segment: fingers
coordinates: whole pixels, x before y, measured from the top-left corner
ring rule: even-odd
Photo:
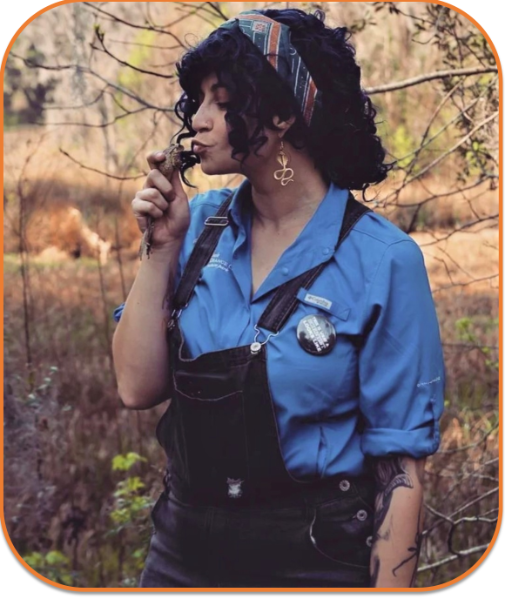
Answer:
[[[187,198],[186,193],[182,185],[182,183],[179,170],[176,168],[173,173],[170,182],[176,197]]]
[[[174,167],[171,177],[168,179],[158,168],[166,159],[166,154],[161,151],[154,151],[146,156],[147,161],[151,169],[144,183],[144,189],[152,187],[156,187],[169,202],[174,200],[176,197],[188,199],[182,184],[182,180],[178,169]]]
[[[149,215],[158,218],[162,216],[170,204],[161,194],[157,189],[151,188],[138,191],[132,201],[132,207],[133,211],[136,216],[142,216]]]
[[[161,172],[156,169],[152,169],[148,174],[143,186],[143,189],[151,188],[155,188],[159,190],[163,195],[166,199],[170,201],[176,195],[171,184]]]
[[[166,158],[165,154],[161,151],[153,151],[146,156],[147,161],[151,169],[156,169],[158,165],[166,159]]]

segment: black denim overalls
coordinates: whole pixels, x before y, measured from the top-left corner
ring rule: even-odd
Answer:
[[[257,334],[253,344],[198,355],[194,360],[188,354],[178,320],[181,311],[188,304],[202,269],[208,262],[228,221],[225,215],[231,200],[231,195],[220,207],[216,215],[208,218],[191,254],[174,296],[172,318],[167,331],[172,375],[172,401],[157,427],[156,435],[168,458],[165,490],[154,507],[152,517],[155,528],[140,587],[261,587],[266,588],[369,587],[369,566],[373,525],[374,485],[371,476],[356,477],[342,476],[311,480],[296,480],[286,469],[281,452],[274,404],[271,397],[266,367],[267,343],[269,336],[277,334],[296,308],[299,287],[309,288],[327,263],[322,263],[279,287],[255,327]],[[349,193],[338,246],[361,216],[369,210]]]

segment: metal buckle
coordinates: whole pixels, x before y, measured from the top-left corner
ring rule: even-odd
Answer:
[[[225,216],[208,216],[204,224],[208,226],[227,226],[229,222],[227,217]]]
[[[256,334],[253,342],[250,346],[251,353],[254,355],[258,354],[261,350],[262,346],[266,344],[269,340],[270,338],[275,336],[279,334],[279,330],[277,333],[273,334],[272,333],[268,335],[267,339],[263,342],[259,342],[257,341],[258,337],[261,332],[256,324],[255,326],[254,324],[254,328],[256,332]]]
[[[175,326],[175,322],[179,317],[182,312],[182,309],[173,309],[171,315],[169,322],[167,323],[167,327],[168,331],[172,331],[172,330]]]

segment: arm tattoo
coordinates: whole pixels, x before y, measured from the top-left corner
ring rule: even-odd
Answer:
[[[413,488],[414,486],[411,478],[405,468],[403,459],[400,457],[395,457],[384,460],[377,460],[374,465],[374,470],[376,482],[375,517],[374,535],[373,542],[379,539],[385,539],[390,533],[385,533],[386,537],[379,535],[379,531],[388,513],[390,506],[394,489],[401,487]]]
[[[419,558],[422,540],[422,531],[420,530],[421,514],[421,510],[419,510],[417,523],[417,527],[415,539],[413,546],[408,547],[408,549],[410,556],[405,559],[397,566],[392,570],[392,574],[396,576],[396,572],[399,568],[413,559],[415,559],[415,564],[409,587],[412,587],[414,583],[417,570],[417,566]]]
[[[393,515],[391,513],[390,520],[391,526],[379,532],[385,521],[391,506],[393,491],[399,487],[414,488],[412,477],[407,470],[405,460],[401,455],[390,458],[377,460],[372,464],[376,482],[375,509],[373,543],[378,540],[387,541],[390,537]],[[415,539],[407,549],[409,555],[392,570],[392,574],[396,577],[396,573],[403,565],[414,560],[414,567],[409,586],[413,586],[415,580],[420,552],[422,539],[421,519],[422,513],[422,505],[418,513]],[[371,565],[371,586],[376,588],[381,564],[378,554],[373,554]],[[414,477],[418,478],[419,483],[422,484],[424,477],[424,463],[416,460]]]

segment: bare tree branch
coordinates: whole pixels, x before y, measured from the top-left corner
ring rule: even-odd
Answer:
[[[162,46],[154,44],[143,43],[139,42],[134,42],[122,40],[118,40],[110,38],[108,38],[108,43],[115,43],[123,45],[134,46],[138,47],[155,49],[164,50],[172,50],[176,49],[180,47],[179,45],[171,46]]]
[[[487,67],[479,68],[466,68],[435,72],[419,76],[399,82],[364,89],[366,94],[370,95],[403,89],[409,87],[437,79],[442,79],[448,77],[461,76],[465,76],[488,73],[497,73],[498,71],[497,67]]]
[[[76,106],[48,105],[44,105],[44,110],[79,110],[84,108],[89,107],[97,103],[103,96],[106,92],[107,86],[101,89],[97,97],[92,100],[88,102],[84,102],[81,104]]]
[[[38,68],[50,70],[58,70],[77,69],[82,72],[90,75],[98,79],[109,87],[113,88],[134,100],[138,103],[148,108],[166,112],[173,112],[173,108],[167,107],[159,107],[148,102],[133,92],[124,87],[114,83],[108,80],[98,73],[89,67],[85,67],[80,65],[74,65],[52,66],[42,65],[20,56],[16,55],[11,52],[10,54],[24,62],[24,64],[30,68]]]
[[[460,551],[458,555],[453,555],[449,557],[442,559],[435,563],[422,566],[417,569],[418,573],[436,568],[451,562],[457,559],[461,556],[467,556],[476,553],[484,551],[490,546],[486,544],[471,548],[466,550]]]
[[[22,60],[25,65],[30,68],[34,68],[55,71],[60,71],[65,70],[82,68],[81,66],[76,64],[64,65],[44,65],[18,55],[14,52],[10,51],[9,56]]]
[[[158,77],[166,79],[173,79],[174,75],[165,74],[143,69],[135,66],[128,62],[120,59],[111,53],[106,46],[104,42],[105,34],[98,29],[100,28],[95,28],[95,34],[101,45],[101,49],[91,44],[92,49],[99,51],[103,51],[107,55],[112,58],[118,63],[131,69],[137,72],[144,74]]]
[[[490,87],[496,82],[497,78],[494,78],[492,82],[483,89],[482,93],[471,102],[466,108],[462,110],[451,119],[433,135],[430,139],[426,140],[426,138],[432,125],[434,120],[446,102],[460,86],[463,81],[462,79],[450,91],[439,104],[431,117],[421,140],[419,147],[410,153],[397,159],[400,163],[414,155],[416,159],[424,148],[430,145],[434,141],[453,124],[459,120],[466,110],[476,105],[487,92]],[[412,171],[416,163],[414,158],[410,163],[405,176],[408,177]]]
[[[209,5],[224,21],[228,21],[229,17],[223,13],[220,6],[218,5],[221,3],[215,2],[206,2],[205,4]]]
[[[172,32],[168,30],[155,28],[149,25],[138,25],[125,20],[120,18],[115,15],[104,10],[98,7],[94,4],[87,2],[82,3],[92,10],[104,15],[110,18],[114,21],[135,29],[138,29],[150,31],[158,33],[158,34],[167,35],[173,38],[182,48],[186,48],[182,41]]]
[[[466,135],[452,147],[444,152],[442,154],[404,183],[404,186],[420,178],[432,169],[465,143],[472,135],[491,121],[495,119],[499,116],[499,110],[491,114],[477,125]]]
[[[144,177],[148,174],[145,172],[138,175],[129,177],[127,176],[119,176],[113,175],[85,165],[80,162],[74,158],[68,153],[61,148],[59,148],[59,151],[73,162],[82,168],[99,174],[105,176],[109,178],[118,180],[122,181],[129,180],[136,180],[140,178]]]

